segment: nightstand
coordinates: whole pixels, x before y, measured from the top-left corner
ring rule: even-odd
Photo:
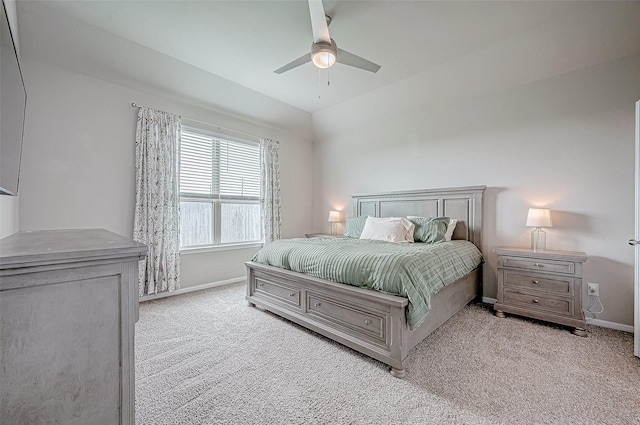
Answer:
[[[582,276],[583,264],[588,258],[584,252],[556,251],[548,250],[535,252],[531,249],[502,247],[494,249],[498,260],[498,286],[497,301],[494,307],[496,316],[505,317],[505,312],[573,327],[573,333],[579,336],[586,336],[586,323],[582,305]]]

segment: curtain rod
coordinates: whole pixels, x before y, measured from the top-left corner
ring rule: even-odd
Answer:
[[[197,120],[187,117],[181,117],[191,121],[196,122],[202,124],[212,127],[214,127],[220,130],[221,129],[227,130],[235,133],[244,135],[259,139],[263,137],[252,134],[236,130],[226,127],[209,123],[207,122]],[[132,102],[131,106],[135,108],[136,107],[143,107],[143,105],[136,104],[135,102]],[[154,109],[156,108],[152,108],[150,109]]]

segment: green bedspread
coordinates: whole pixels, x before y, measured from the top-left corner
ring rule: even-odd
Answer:
[[[379,241],[349,238],[317,237],[295,239],[277,240],[263,247],[254,257],[252,261],[293,271],[335,282],[368,288],[408,298],[409,302],[407,314],[407,319],[410,330],[418,327],[423,321],[431,307],[431,296],[448,284],[453,282],[474,270],[482,261],[482,255],[475,245],[466,241],[453,241],[434,244],[415,243],[411,244],[401,244]]]

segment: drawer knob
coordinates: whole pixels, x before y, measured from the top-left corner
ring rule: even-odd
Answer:
[[[531,281],[535,284],[539,284],[539,282],[540,281],[536,280]]]
[[[319,302],[318,302],[314,303],[315,308],[316,307],[318,307],[322,304]]]
[[[264,285],[264,283],[259,283],[258,285],[259,287],[263,287]]]
[[[291,297],[295,297],[296,295],[296,294],[294,291],[292,294],[291,292],[289,296]]]
[[[371,324],[371,320],[368,320],[368,319],[364,321],[365,325],[369,325]]]
[[[534,266],[539,267],[544,267],[544,265],[540,263],[534,263]]]
[[[539,303],[539,300],[537,299],[533,299],[534,304],[535,303]]]

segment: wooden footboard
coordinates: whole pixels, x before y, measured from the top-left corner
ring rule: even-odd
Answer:
[[[477,295],[479,286],[478,270],[449,285],[434,296],[431,311],[421,326],[414,330],[409,330],[405,315],[408,300],[402,297],[389,295],[370,290],[332,282],[298,273],[247,261],[248,278],[246,299],[250,305],[261,307],[391,366],[391,373],[397,377],[405,377],[408,351]]]

